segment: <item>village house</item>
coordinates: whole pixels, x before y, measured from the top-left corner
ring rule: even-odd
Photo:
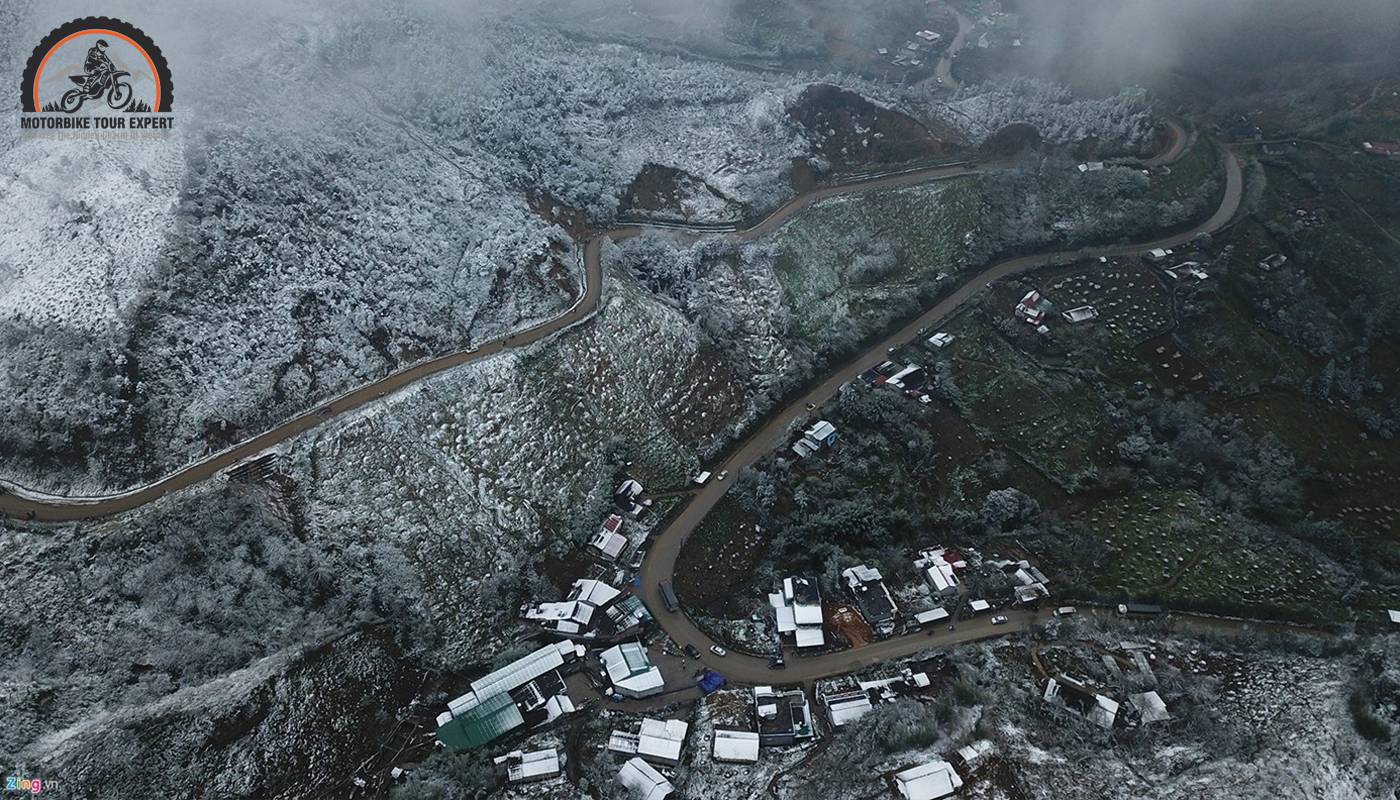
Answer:
[[[1147,724],[1169,720],[1170,714],[1164,701],[1155,690],[1141,693],[1129,695],[1129,701],[1136,710],[1142,723]]]
[[[1153,263],[1159,263],[1166,260],[1172,256],[1174,252],[1172,249],[1157,248],[1149,251],[1146,255],[1147,260]]]
[[[1400,142],[1382,141],[1368,142],[1362,142],[1363,152],[1372,155],[1383,157],[1387,157],[1400,156]]]
[[[1016,561],[1005,559],[1003,560],[989,561],[989,565],[999,570],[1013,579],[1016,583],[1013,593],[1017,603],[1030,603],[1040,599],[1049,597],[1048,580],[1040,570],[1024,559]]]
[[[955,570],[967,568],[966,562],[962,560],[961,555],[944,548],[933,548],[921,551],[919,558],[915,560],[914,566],[921,571],[925,581],[935,597],[954,597],[959,591],[959,580]]]
[[[963,780],[948,762],[938,759],[894,774],[894,781],[897,792],[907,800],[938,800],[953,794],[963,785]]]
[[[762,746],[784,746],[793,744],[797,741],[813,738],[816,734],[806,696],[801,689],[780,691],[768,686],[755,686],[752,691],[755,725]]]
[[[742,731],[714,729],[712,756],[717,761],[729,763],[756,763],[759,757],[760,743],[760,734],[755,731]]]
[[[867,623],[879,636],[889,636],[894,632],[898,609],[879,571],[861,564],[860,566],[848,568],[842,572],[843,581],[858,610]]]
[[[995,744],[990,740],[982,739],[958,749],[956,753],[956,759],[962,763],[964,773],[970,774],[985,762],[996,751]]]
[[[1201,268],[1199,262],[1193,261],[1187,261],[1165,270],[1165,274],[1177,281],[1182,281],[1187,279],[1204,280],[1210,276]]]
[[[689,725],[681,720],[660,720],[648,718],[642,720],[637,733],[612,731],[607,748],[617,754],[638,756],[652,763],[676,767],[680,762]]]
[[[1279,253],[1273,253],[1257,263],[1259,268],[1263,272],[1271,272],[1282,267],[1287,263],[1288,259],[1286,255]]]
[[[642,484],[635,479],[629,478],[621,483],[614,494],[614,504],[630,518],[635,520],[641,517],[651,504],[651,500],[642,498],[644,490]]]
[[[563,673],[572,670],[584,654],[584,647],[569,641],[561,641],[541,648],[473,682],[469,691],[448,703],[448,709],[437,717],[437,738],[445,745],[459,749],[477,747],[519,727],[531,727],[551,721],[575,710],[564,682]]]
[[[600,656],[603,667],[603,674],[611,686],[611,690],[622,696],[637,699],[648,697],[661,693],[664,689],[664,681],[659,668],[652,663],[644,646],[637,641],[622,643],[604,651]]]
[[[804,436],[792,445],[792,451],[797,454],[799,458],[803,458],[832,446],[838,438],[838,433],[834,425],[826,420],[820,420],[804,432]]]
[[[769,601],[774,610],[779,635],[791,634],[797,647],[819,647],[825,644],[823,629],[823,614],[819,587],[816,579],[798,576],[785,579],[780,593],[770,593]]]
[[[949,612],[941,606],[916,613],[913,619],[920,629],[933,624],[947,620],[950,616]]]
[[[616,777],[616,782],[639,800],[666,800],[674,791],[673,785],[654,768],[639,757],[635,757],[625,762]]]
[[[1031,326],[1041,326],[1047,314],[1049,303],[1039,291],[1032,290],[1024,295],[1015,308],[1015,316]]]
[[[953,334],[945,332],[937,332],[926,341],[936,349],[943,349],[952,343],[956,338]]]
[[[1085,305],[1063,312],[1062,317],[1065,321],[1071,324],[1076,324],[1092,320],[1100,316],[1094,306],[1090,305]]]
[[[841,727],[860,718],[877,704],[892,702],[900,696],[907,696],[930,686],[931,681],[927,673],[906,669],[896,675],[872,680],[861,680],[848,676],[817,682],[816,695],[825,708],[834,727]]]
[[[574,583],[572,590],[564,601],[538,603],[522,607],[522,614],[525,619],[536,623],[544,630],[572,638],[614,637],[628,634],[652,618],[639,599],[629,593],[624,593],[604,582],[592,579],[580,579]]]
[[[610,514],[604,521],[600,529],[590,542],[590,546],[594,548],[602,557],[608,560],[616,560],[626,548],[628,540],[621,532],[623,524],[623,518],[617,514]]]
[[[562,760],[558,751],[555,747],[532,752],[512,751],[502,756],[494,758],[493,762],[509,784],[516,784],[547,780],[561,774]]]

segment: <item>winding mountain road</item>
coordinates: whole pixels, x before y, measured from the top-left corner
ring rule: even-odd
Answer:
[[[702,651],[702,661],[734,680],[745,683],[764,683],[780,677],[783,682],[802,681],[850,672],[874,662],[913,654],[930,646],[962,642],[1024,630],[1038,620],[1033,612],[1018,610],[1004,612],[1010,622],[993,628],[987,616],[965,620],[955,631],[929,636],[918,633],[881,641],[864,647],[820,656],[788,658],[786,670],[776,674],[768,670],[767,659],[735,653],[720,658],[708,651],[714,642],[683,613],[666,613],[658,582],[672,578],[683,544],[734,483],[712,480],[691,497],[668,525],[652,539],[641,571],[639,591],[649,609],[654,609],[659,624],[678,644],[693,644]],[[1220,205],[1211,218],[1183,232],[1135,244],[1031,255],[1002,261],[979,272],[912,321],[829,374],[825,380],[796,399],[738,445],[722,462],[709,468],[717,475],[726,470],[732,477],[785,444],[789,426],[807,420],[809,406],[818,407],[830,400],[844,385],[885,360],[890,349],[914,340],[922,331],[942,321],[994,281],[1039,267],[1091,258],[1129,256],[1157,248],[1169,248],[1185,244],[1201,234],[1219,231],[1235,217],[1243,196],[1243,171],[1237,158],[1229,150],[1221,150],[1227,185]]]
[[[5,483],[0,494],[0,514],[37,521],[56,522],[99,518],[131,510],[176,491],[214,478],[222,471],[320,425],[431,376],[517,348],[528,347],[592,316],[602,296],[602,250],[604,242],[627,239],[644,233],[650,226],[639,224],[610,229],[591,238],[584,247],[584,288],[577,302],[560,316],[474,348],[421,362],[342,395],[224,451],[191,464],[154,483],[114,495],[98,497],[49,496]],[[672,577],[683,544],[734,482],[714,480],[694,493],[668,525],[653,538],[641,570],[640,593],[662,627],[676,642],[700,647],[703,661],[738,682],[765,683],[777,677],[789,683],[845,673],[935,646],[971,641],[1025,630],[1042,619],[1037,612],[1018,609],[1003,612],[1010,621],[994,627],[986,615],[961,621],[955,631],[936,630],[933,636],[917,633],[880,641],[856,649],[812,657],[791,657],[781,675],[769,671],[766,659],[736,653],[721,658],[708,651],[714,642],[682,613],[666,613],[658,582]],[[838,368],[742,441],[712,472],[736,474],[782,445],[790,425],[805,418],[807,406],[820,406],[861,373],[883,361],[889,349],[912,340],[922,331],[946,318],[994,281],[1039,267],[1101,256],[1128,256],[1159,247],[1174,247],[1226,226],[1237,213],[1243,195],[1243,175],[1239,161],[1229,149],[1220,150],[1227,182],[1221,205],[1209,219],[1183,232],[1135,244],[1036,254],[1005,260],[983,269],[906,325]],[[998,162],[971,162],[909,169],[818,188],[795,197],[750,228],[721,235],[748,241],[771,233],[802,209],[831,196],[908,186],[971,175]],[[1187,150],[1188,134],[1179,124],[1171,122],[1172,145],[1144,164],[1153,165],[1173,162]],[[655,227],[675,232],[675,224]],[[685,235],[706,235],[699,230]]]
[[[195,461],[154,482],[117,493],[90,497],[50,494],[0,479],[0,516],[43,522],[63,522],[100,518],[129,511],[177,491],[210,480],[222,472],[314,428],[432,376],[463,365],[489,358],[507,350],[528,347],[587,319],[595,312],[602,294],[601,248],[605,241],[621,241],[653,229],[686,235],[686,225],[673,223],[637,224],[616,227],[593,236],[584,247],[584,286],[580,298],[562,315],[478,346],[420,362],[338,396],[227,449]],[[745,241],[771,233],[804,207],[832,196],[914,185],[965,176],[1001,163],[988,161],[935,165],[866,176],[810,190],[788,201],[750,228],[726,234]],[[1144,163],[1150,165],[1174,160],[1184,146],[1186,132],[1175,121],[1167,122],[1175,138],[1172,147]],[[712,234],[712,226],[695,226],[690,235]]]

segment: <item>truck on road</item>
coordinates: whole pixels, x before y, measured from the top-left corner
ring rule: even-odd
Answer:
[[[1156,617],[1165,614],[1166,610],[1163,606],[1154,604],[1132,603],[1126,603],[1117,605],[1117,612],[1120,616],[1133,617]]]
[[[663,601],[668,611],[673,612],[678,610],[679,604],[670,580],[659,581],[658,587]]]

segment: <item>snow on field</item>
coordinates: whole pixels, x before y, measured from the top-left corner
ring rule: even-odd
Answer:
[[[92,141],[45,138],[22,138],[0,156],[0,249],[0,316],[39,326],[60,325],[95,333],[113,327],[142,291],[172,217],[184,171],[179,135],[136,141]]]

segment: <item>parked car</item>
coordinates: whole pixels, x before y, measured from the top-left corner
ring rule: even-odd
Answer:
[[[719,645],[713,645],[708,649],[714,654],[719,657],[723,657],[727,655],[727,650]]]
[[[683,647],[684,651],[689,657],[698,659],[702,653],[692,644],[687,644]]]
[[[768,669],[773,670],[778,670],[785,669],[785,660],[780,656],[774,656],[769,658]]]
[[[1053,612],[1054,616],[1059,617],[1071,616],[1077,613],[1076,607],[1071,606],[1063,606],[1058,608]]]
[[[1006,624],[1008,622],[1008,618],[1003,615],[996,615],[991,618],[991,624],[996,625]]]
[[[716,480],[721,481],[725,480],[728,474],[728,470],[723,470],[717,475]]]

